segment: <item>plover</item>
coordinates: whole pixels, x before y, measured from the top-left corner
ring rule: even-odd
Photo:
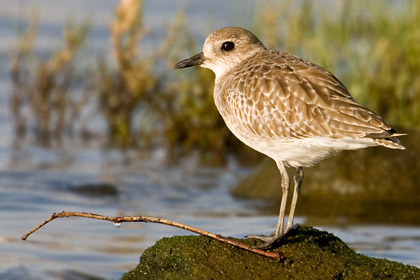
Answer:
[[[250,31],[237,27],[226,27],[218,30],[207,37],[204,43],[202,52],[176,64],[175,68],[183,68],[193,66],[200,66],[212,70],[215,74],[214,100],[217,108],[231,132],[243,142],[252,148],[272,158],[276,163],[282,178],[282,195],[277,228],[271,236],[252,236],[263,240],[264,244],[259,247],[268,247],[288,233],[293,227],[293,220],[297,201],[303,178],[303,168],[312,166],[321,160],[343,150],[354,150],[374,146],[382,146],[394,149],[405,149],[396,137],[401,135],[388,125],[374,112],[356,103],[346,88],[332,73],[313,63],[285,52],[266,49],[262,42]],[[287,225],[283,225],[289,190],[289,178],[286,170],[286,166],[295,167],[294,188]]]

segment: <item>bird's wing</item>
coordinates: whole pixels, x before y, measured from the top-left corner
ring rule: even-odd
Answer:
[[[240,70],[233,72],[229,83],[225,85],[226,92],[225,99],[235,117],[241,121],[243,126],[251,133],[257,136],[273,138],[301,138],[321,136],[336,138],[348,137],[355,138],[369,137],[374,138],[390,138],[394,132],[392,128],[384,123],[378,115],[355,102],[347,90],[335,76],[318,66],[290,55],[280,53],[279,57],[255,65],[252,61],[248,61]]]

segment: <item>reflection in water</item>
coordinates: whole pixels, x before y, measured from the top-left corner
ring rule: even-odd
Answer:
[[[41,279],[56,279],[57,275],[89,274],[109,278],[117,278],[135,266],[141,253],[157,240],[165,236],[191,234],[188,232],[162,225],[137,223],[127,224],[117,227],[108,222],[75,218],[55,220],[36,233],[24,242],[19,239],[22,234],[57,211],[84,211],[114,216],[121,215],[139,215],[158,216],[174,220],[228,236],[242,237],[248,234],[269,234],[276,222],[276,216],[262,216],[258,211],[262,202],[234,200],[228,191],[241,178],[245,177],[249,172],[238,167],[233,163],[224,168],[199,168],[194,160],[188,159],[170,168],[158,155],[132,160],[130,164],[117,160],[116,155],[104,155],[99,151],[90,154],[96,159],[96,168],[87,168],[93,162],[84,157],[75,158],[72,164],[44,170],[33,166],[25,171],[1,171],[0,176],[0,259],[0,275],[18,278],[24,275]],[[419,228],[383,226],[348,226],[343,228],[326,227],[358,251],[371,256],[386,258],[420,266],[420,245]],[[105,182],[116,187],[115,195],[103,195],[96,190],[88,193],[75,191],[75,186],[99,186],[93,182]],[[299,223],[306,222],[300,218]]]

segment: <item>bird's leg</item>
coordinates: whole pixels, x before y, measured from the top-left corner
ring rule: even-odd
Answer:
[[[283,233],[283,235],[285,235],[293,229],[293,221],[296,207],[299,193],[302,183],[304,176],[303,168],[302,167],[298,167],[295,174],[294,179],[294,191],[290,210],[287,224],[286,229]]]
[[[284,233],[284,220],[285,212],[287,204],[289,190],[290,186],[289,179],[286,168],[283,162],[279,161],[277,161],[277,166],[279,169],[281,176],[282,197],[281,201],[279,214],[277,226],[276,231],[274,235],[278,238],[282,237]]]
[[[281,176],[282,197],[280,207],[279,215],[276,230],[271,236],[258,236],[253,235],[251,236],[247,236],[247,238],[256,238],[264,241],[264,243],[255,247],[262,248],[267,248],[271,246],[275,241],[281,239],[284,234],[284,219],[287,202],[289,189],[289,179],[286,168],[283,162],[279,161],[275,161],[280,172]]]

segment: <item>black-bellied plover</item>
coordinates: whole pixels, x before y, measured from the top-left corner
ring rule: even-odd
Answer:
[[[175,68],[183,68],[197,65],[212,70],[215,74],[214,100],[217,108],[231,132],[243,142],[252,148],[274,159],[282,177],[282,194],[279,217],[276,231],[270,236],[254,236],[266,242],[260,247],[268,247],[288,233],[293,227],[293,220],[299,192],[303,178],[303,168],[312,166],[321,160],[339,151],[360,149],[372,146],[383,146],[394,149],[405,149],[396,137],[401,135],[388,125],[375,113],[356,103],[344,85],[331,73],[319,66],[285,52],[266,49],[257,37],[245,29],[236,27],[226,27],[218,30],[208,36],[204,43],[202,52],[176,64]],[[289,189],[289,180],[285,166],[297,167],[294,179],[294,190],[287,225],[283,226]]]

